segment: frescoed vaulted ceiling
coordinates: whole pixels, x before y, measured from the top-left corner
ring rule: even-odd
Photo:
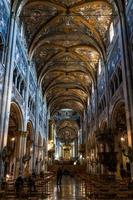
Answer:
[[[76,111],[82,115],[89,97],[92,83],[95,83],[95,78],[98,66],[99,58],[105,54],[105,49],[106,35],[114,14],[114,10],[109,0],[24,0],[23,7],[20,16],[20,18],[23,22],[28,45],[29,56],[35,60],[37,73],[39,82],[42,88],[43,94],[45,95],[52,115],[61,109],[67,108]]]

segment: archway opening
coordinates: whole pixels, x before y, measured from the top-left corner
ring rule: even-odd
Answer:
[[[16,103],[11,103],[10,113],[9,120],[8,130],[7,145],[7,152],[4,163],[4,176],[8,175],[7,174],[13,177],[15,176],[16,177],[19,173],[21,163],[20,160],[21,149],[20,142],[20,138],[23,127],[22,116],[21,112],[19,108]]]
[[[121,176],[123,178],[124,176],[129,177],[131,176],[130,169],[130,162],[128,156],[125,152],[129,151],[128,150],[128,143],[127,130],[126,115],[125,106],[124,102],[119,102],[115,107],[112,116],[112,125],[114,132],[114,146],[115,150],[117,153],[117,171],[116,175],[119,176]]]

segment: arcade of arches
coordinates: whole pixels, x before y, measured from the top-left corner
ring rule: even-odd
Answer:
[[[127,0],[48,0],[1,0],[0,3],[0,180],[7,177],[14,180],[19,174],[26,177],[33,173],[39,174],[55,169],[61,164],[76,173],[79,170],[89,175],[102,176],[112,176],[119,180],[123,179],[122,171],[124,171],[124,178],[133,179],[133,71],[132,67],[133,63],[133,0]]]

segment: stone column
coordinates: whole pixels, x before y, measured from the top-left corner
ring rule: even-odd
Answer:
[[[89,132],[88,137],[86,143],[87,141],[86,150],[87,155],[88,157],[91,151],[91,146],[89,149],[88,146],[90,146],[90,140],[89,142],[90,138],[91,137],[92,137],[93,124],[92,115],[92,103],[90,99],[90,105],[89,103],[90,108],[90,118],[91,119],[87,120],[89,127],[89,131],[88,129]],[[87,164],[87,169],[86,170],[87,172],[91,172],[90,163],[89,162],[89,158]],[[87,118],[89,117],[87,114],[88,117]]]
[[[15,21],[15,17],[13,11],[10,15],[10,18],[8,27],[7,40],[7,44],[5,54],[6,54],[5,59],[5,64],[4,62],[5,67],[4,80],[2,91],[1,103],[0,108],[0,150],[1,150],[7,145],[8,127],[9,119],[10,107],[12,88],[13,70],[14,56],[16,39],[17,25]],[[3,162],[1,156],[0,159],[0,180],[3,175]],[[0,186],[1,184],[1,179],[0,181]]]
[[[25,98],[24,96],[25,101],[25,105],[24,120],[24,131],[27,132],[27,128],[28,116],[28,105],[29,91],[29,79],[30,69],[30,65],[28,65],[27,72],[26,81],[26,85]],[[23,147],[22,152],[23,150],[22,155],[23,157],[26,153],[26,148],[27,138],[27,134],[24,138],[23,136],[23,145],[22,143]],[[32,172],[32,167],[30,167],[31,169]],[[32,158],[31,159],[32,161]]]
[[[39,89],[40,89],[38,85],[36,92],[36,110],[35,114],[36,112],[35,121],[35,130],[33,138],[33,145],[34,143],[33,148],[33,159],[32,166],[33,172],[35,170],[36,164],[36,156],[38,149],[37,145],[38,147],[38,137],[39,123],[39,109],[38,111],[39,107]]]
[[[28,115],[28,105],[29,91],[29,82],[30,68],[32,66],[28,65],[27,72],[26,83],[26,87],[25,100],[25,107],[24,120],[24,130],[27,131],[27,127]]]
[[[119,27],[121,35],[120,40],[121,47],[122,59],[122,63],[123,81],[124,88],[125,104],[126,109],[127,127],[128,138],[129,146],[133,146],[133,110],[133,93],[132,72],[132,66],[130,62],[130,60],[128,44],[129,43],[127,33],[127,26],[125,12],[123,9],[120,14],[120,27]]]
[[[0,108],[1,112],[0,119],[0,148],[3,148],[7,143],[8,126],[9,120],[10,106],[12,90],[13,72],[13,68],[15,53],[16,39],[17,25],[15,21],[15,17],[13,12],[12,11],[10,18],[9,26],[8,30],[7,46],[5,64],[5,68],[6,68],[4,76],[4,84],[3,88],[2,97]]]
[[[45,132],[46,138],[46,145],[45,158],[45,170],[47,171],[48,155],[48,112],[47,110],[46,119],[46,125],[45,130],[46,134]]]
[[[104,63],[105,80],[105,96],[106,102],[107,116],[107,124],[108,128],[109,128],[111,124],[110,125],[109,115],[109,111],[110,97],[109,90],[110,92],[109,84],[109,80],[108,67],[106,61]]]
[[[23,165],[22,161],[24,154],[24,147],[23,149],[25,141],[25,140],[27,136],[27,132],[21,131],[17,131],[16,134],[16,140],[15,155],[15,169],[14,178],[16,178],[19,174],[20,171],[22,174],[23,170]]]

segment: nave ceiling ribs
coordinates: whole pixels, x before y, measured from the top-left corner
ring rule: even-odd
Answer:
[[[50,1],[42,0],[26,0],[24,2],[20,17],[24,24],[26,32],[25,31],[29,50],[29,56],[35,60],[39,83],[51,109],[51,114],[53,114],[61,108],[70,108],[77,111],[82,115],[88,100],[90,94],[89,94],[92,83],[95,83],[95,75],[97,71],[99,59],[105,56],[105,43],[106,41],[105,36],[114,15],[114,10],[112,4],[107,0],[48,0]]]

